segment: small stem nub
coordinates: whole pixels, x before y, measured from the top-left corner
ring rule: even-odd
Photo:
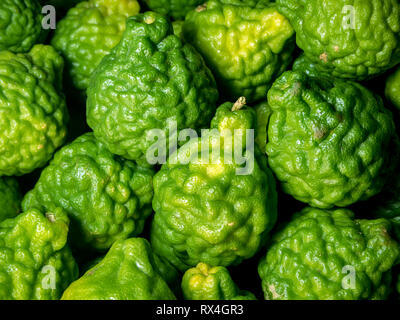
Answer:
[[[155,21],[155,17],[151,16],[147,16],[146,18],[145,16],[144,22],[147,24],[153,24]]]
[[[237,111],[241,109],[245,104],[246,106],[246,98],[242,96],[242,97],[239,98],[234,104],[232,108],[232,111]]]
[[[204,4],[197,6],[195,10],[197,11],[195,12],[201,12],[207,10],[207,3],[204,3]]]

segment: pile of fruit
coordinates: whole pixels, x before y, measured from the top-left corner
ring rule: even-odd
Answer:
[[[400,112],[400,0],[163,0],[0,0],[0,299],[93,299],[284,300],[300,299],[323,300],[399,299],[400,292],[400,141],[398,135]],[[52,18],[57,28],[44,28]]]

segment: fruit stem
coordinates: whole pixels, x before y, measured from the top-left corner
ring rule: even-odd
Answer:
[[[207,3],[204,3],[204,4],[197,6],[196,11],[197,12],[201,12],[207,10]]]
[[[240,97],[234,104],[231,110],[232,111],[237,111],[241,109],[245,104],[246,106],[246,98],[244,97]]]

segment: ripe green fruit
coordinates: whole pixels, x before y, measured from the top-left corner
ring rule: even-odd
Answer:
[[[87,121],[97,138],[105,144],[111,152],[132,160],[146,162],[146,153],[155,141],[150,137],[152,129],[161,130],[169,138],[169,124],[175,122],[178,130],[188,128],[196,129],[208,126],[215,109],[218,96],[213,76],[205,65],[202,58],[191,46],[184,44],[173,32],[172,24],[163,16],[150,11],[128,18],[126,30],[120,43],[102,61],[93,75],[91,84],[88,89],[87,112]]]
[[[142,238],[133,238],[129,239],[116,241],[102,260],[96,265],[89,270],[80,278],[71,284],[65,291],[62,297],[63,300],[174,300],[175,296],[168,286],[164,278],[166,270],[166,266],[161,259],[154,255],[148,242]],[[174,270],[168,270],[169,273],[174,273]]]
[[[250,292],[240,290],[233,281],[228,270],[224,267],[216,266],[218,267],[212,267],[204,263],[199,263],[197,266],[186,271],[182,280],[182,289],[185,300],[256,300],[255,296]]]
[[[396,137],[394,124],[391,113],[383,106],[382,99],[359,84],[343,80],[323,78],[312,78],[303,73],[290,71],[283,74],[274,84],[268,94],[268,99],[272,112],[269,122],[267,152],[270,166],[280,181],[283,191],[291,195],[298,200],[319,208],[344,207],[361,200],[365,200],[381,191],[393,166],[390,151]]]
[[[11,177],[0,177],[0,222],[6,219],[15,217],[19,213],[21,208],[21,204],[22,196],[20,192],[19,187],[17,180]]]
[[[192,44],[203,56],[207,64],[215,75],[220,89],[229,100],[235,100],[242,96],[250,103],[263,99],[273,82],[290,64],[294,47],[294,31],[288,20],[277,11],[274,4],[269,4],[262,1],[211,0],[188,14],[183,27],[183,34],[186,41]]]
[[[200,4],[204,3],[204,0],[144,0],[150,10],[154,11],[161,14],[169,16],[176,20],[184,19],[186,15],[189,11],[193,10]]]
[[[236,108],[239,104],[226,103],[219,108],[212,122],[213,129],[199,138],[192,139],[171,155],[168,161],[154,177],[154,191],[153,208],[155,212],[151,233],[151,241],[155,252],[166,259],[182,271],[202,262],[212,265],[227,266],[240,263],[244,259],[252,257],[264,243],[276,220],[277,208],[277,197],[275,183],[272,174],[267,166],[266,159],[248,135],[244,136],[243,129],[252,130],[251,126],[255,123],[253,118],[254,110]],[[243,156],[238,160],[237,155]]]
[[[41,13],[41,7],[37,0],[0,0],[0,51],[7,50],[17,53],[24,53],[29,51],[33,46],[33,45],[42,41],[46,35],[46,31],[42,27],[42,21],[43,17]]]
[[[80,137],[57,152],[49,165],[43,170],[39,179],[33,190],[26,195],[23,201],[23,209],[35,207],[51,210],[55,207],[63,207],[71,219],[71,231],[70,238],[74,245],[81,248],[86,246],[101,250],[108,249],[116,240],[138,235],[143,231],[145,220],[152,213],[151,204],[153,193],[152,179],[154,172],[150,169],[141,167],[130,161],[121,158],[110,153],[104,144],[96,140],[91,132]]]
[[[89,85],[90,77],[103,58],[119,43],[126,26],[125,22],[128,17],[138,14],[140,7],[136,0],[91,0],[78,3],[75,7],[70,9],[65,17],[57,24],[57,28],[51,43],[65,57],[70,75],[75,86],[79,89],[86,90]]]
[[[400,249],[398,243],[390,238],[390,223],[387,219],[367,220],[357,220],[351,211],[346,209],[339,209],[330,211],[311,208],[306,208],[301,212],[294,215],[292,220],[275,235],[265,257],[260,262],[258,271],[261,278],[265,299],[282,300],[343,300],[384,299],[389,295],[391,283],[391,268],[395,265],[400,253]]]
[[[383,218],[387,219],[391,221],[394,235],[396,240],[400,241],[400,180],[398,174],[393,174],[388,182],[385,186],[383,190],[378,194],[365,203],[361,203],[358,210],[360,211],[362,210],[370,212],[372,217]],[[397,173],[400,167],[397,167],[395,172]]]
[[[396,69],[394,73],[389,76],[386,83],[385,94],[388,100],[391,101],[396,108],[400,109],[400,67]]]
[[[296,43],[304,52],[306,56],[315,66],[318,71],[326,72],[336,77],[357,80],[362,80],[379,74],[391,68],[400,62],[400,4],[398,0],[366,0],[362,1],[348,0],[277,0],[277,9],[288,18],[296,32]]]
[[[68,115],[64,96],[62,92],[62,84],[63,60],[51,46],[35,45],[29,53],[23,54],[15,54],[9,51],[0,51],[0,88],[1,92],[0,101],[0,176],[23,175],[43,166],[50,160],[54,151],[64,143],[66,135],[66,126]]]
[[[269,119],[271,115],[272,111],[268,103],[266,102],[262,102],[258,104],[254,107],[254,108],[256,112],[257,124],[256,136],[255,141],[260,149],[263,153],[266,153],[267,135],[267,134]]]
[[[61,209],[58,208],[45,214],[35,209],[24,212],[12,219],[7,219],[0,223],[0,300],[56,300],[60,298],[62,293],[70,283],[78,277],[78,268],[67,244],[68,226],[69,222],[67,216]]]

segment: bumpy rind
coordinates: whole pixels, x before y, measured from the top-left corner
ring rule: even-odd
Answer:
[[[398,67],[393,74],[390,75],[387,80],[386,85],[385,91],[385,95],[390,102],[397,108],[400,109],[400,67]]]
[[[204,263],[199,263],[197,266],[186,271],[182,279],[181,288],[182,286],[183,295],[186,300],[256,300],[255,296],[250,292],[240,290],[232,279],[228,270],[224,267],[216,266],[215,268]]]
[[[21,211],[21,207],[22,195],[19,188],[19,185],[16,179],[11,177],[0,177],[0,222],[8,218],[12,218],[16,216]]]
[[[365,79],[386,71],[400,62],[400,3],[396,0],[369,0],[365,1],[347,0],[326,0],[322,2],[318,0],[277,0],[277,9],[289,19],[296,32],[296,41],[298,46],[304,50],[305,54],[320,71],[327,72],[336,77],[357,80]]]
[[[142,238],[133,238],[125,240],[119,240],[115,242],[101,262],[96,265],[89,270],[80,278],[71,284],[65,291],[62,297],[63,300],[174,300],[175,296],[163,278],[158,266],[160,262],[158,257],[154,255],[148,242]]]
[[[29,173],[35,169],[44,166],[58,147],[64,143],[66,135],[66,125],[69,118],[61,85],[63,66],[63,59],[51,46],[35,45],[28,54],[14,54],[8,51],[0,51],[0,77],[2,94],[0,98],[0,175],[21,175]]]
[[[206,1],[202,0],[144,0],[150,10],[154,11],[161,14],[169,16],[176,20],[184,19],[187,13],[195,9],[199,5],[203,4]]]
[[[390,150],[396,137],[392,114],[384,108],[381,98],[375,95],[359,84],[343,80],[323,78],[312,78],[303,73],[288,71],[279,78],[268,93],[268,100],[273,112],[269,120],[267,152],[270,166],[280,181],[283,191],[301,201],[320,208],[329,208],[335,206],[344,207],[361,200],[365,200],[381,191],[387,179],[389,172],[393,167],[390,163]]]
[[[191,46],[184,44],[173,32],[172,26],[166,17],[150,12],[128,18],[126,30],[120,43],[112,50],[111,54],[105,57],[93,75],[91,84],[88,89],[87,112],[87,121],[98,139],[105,143],[111,152],[132,160],[147,161],[146,156],[147,151],[156,141],[156,137],[151,137],[152,129],[160,129],[168,138],[169,127],[176,121],[178,129],[207,127],[216,108],[218,94],[213,76],[204,63],[201,57]]]
[[[370,220],[355,220],[352,211],[345,209],[339,209],[330,211],[312,208],[307,208],[295,215],[292,220],[275,235],[265,257],[261,261],[258,269],[266,299],[279,300],[294,300],[299,299],[322,300],[344,300],[385,299],[390,292],[391,282],[391,268],[395,265],[400,253],[400,249],[398,243],[390,238],[390,222],[384,219]]]
[[[7,50],[17,53],[22,53],[27,52],[32,48],[34,44],[38,43],[43,40],[46,33],[42,26],[42,19],[41,8],[37,0],[2,0],[0,3],[0,14],[1,18],[0,25],[0,51]]]
[[[71,239],[75,245],[86,246],[101,250],[107,249],[118,239],[123,239],[140,234],[143,230],[146,218],[151,214],[151,202],[153,194],[153,188],[152,184],[153,170],[141,167],[132,162],[111,154],[102,143],[95,139],[93,133],[87,133],[77,139],[57,152],[49,165],[43,170],[39,179],[33,190],[26,195],[22,205],[24,209],[32,207],[43,207],[50,211],[55,205],[64,208],[70,217],[71,221]]]
[[[287,19],[277,11],[274,4],[257,5],[257,1],[231,1],[211,0],[201,7],[189,13],[186,18],[183,28],[183,33],[185,40],[193,45],[203,56],[207,64],[215,75],[220,89],[226,96],[228,100],[235,100],[241,96],[245,96],[249,104],[264,98],[273,81],[287,68],[291,61],[294,47],[294,31]]]
[[[0,225],[0,254],[2,258],[0,264],[0,299],[13,300],[29,300],[33,299],[48,300],[55,300],[60,298],[63,292],[78,275],[78,268],[67,244],[68,224],[68,219],[64,211],[58,208],[45,214],[35,209],[24,212],[12,219],[4,220]]]
[[[136,0],[92,0],[81,2],[69,10],[67,14],[62,20],[58,22],[54,37],[52,38],[51,43],[65,58],[70,75],[75,86],[79,89],[86,90],[89,85],[90,77],[95,69],[99,64],[104,56],[110,53],[111,49],[119,43],[126,26],[125,22],[128,17],[135,15],[139,12],[140,6]]]
[[[394,235],[397,240],[400,241],[400,180],[398,174],[393,174],[384,188],[381,192],[369,200],[364,203],[360,203],[356,210],[361,211],[361,210],[366,211],[368,210],[372,217],[383,218],[387,219],[391,221]],[[398,165],[394,173],[399,172],[399,163]],[[395,158],[396,154],[392,157]]]
[[[277,198],[275,182],[271,172],[267,166],[266,159],[256,146],[252,148],[248,143],[246,152],[235,140],[236,145],[232,145],[233,137],[216,130],[223,128],[228,129],[229,122],[234,126],[243,124],[238,119],[244,119],[236,115],[219,118],[226,110],[226,103],[218,109],[216,119],[220,122],[211,121],[216,127],[208,133],[187,143],[171,156],[154,178],[155,193],[153,201],[153,208],[155,212],[151,233],[151,241],[155,252],[171,262],[174,266],[183,271],[201,262],[212,265],[227,266],[240,263],[244,259],[252,257],[264,242],[268,233],[272,228],[276,220],[276,204]],[[224,156],[233,151],[237,154],[240,149],[247,164],[247,171],[238,172],[246,165],[241,165],[234,159],[230,160]],[[206,151],[208,151],[209,159],[205,158]]]

